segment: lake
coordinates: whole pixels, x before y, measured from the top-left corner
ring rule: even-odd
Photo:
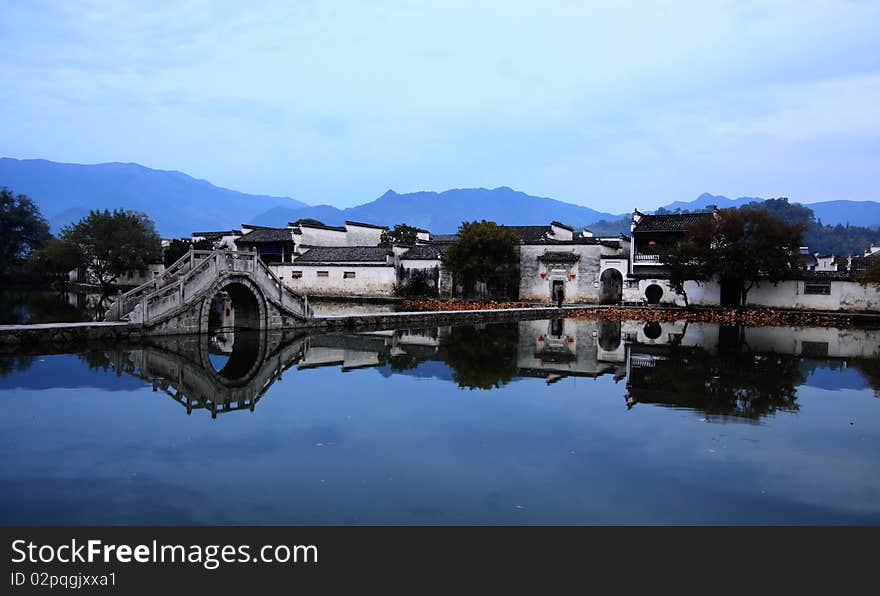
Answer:
[[[712,324],[558,320],[340,334],[218,332],[209,336],[154,338],[142,346],[82,347],[82,353],[0,356],[0,393],[5,413],[1,420],[0,524],[880,524],[880,330],[720,326]]]

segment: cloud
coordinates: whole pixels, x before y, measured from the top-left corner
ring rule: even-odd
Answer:
[[[12,3],[1,24],[0,73],[8,84],[1,91],[1,154],[82,162],[137,161],[150,166],[182,170],[225,186],[347,205],[373,198],[389,187],[405,190],[507,185],[608,210],[622,203],[649,208],[667,199],[687,199],[702,192],[754,195],[771,188],[817,200],[837,188],[851,198],[877,199],[877,105],[880,47],[873,25],[880,20],[880,4],[867,2],[694,3],[470,2],[399,2],[376,3],[322,2],[244,4],[235,2],[118,2]],[[845,183],[815,171],[817,160],[849,174]],[[767,155],[775,155],[775,172],[767,169]],[[809,180],[789,180],[807,171]]]

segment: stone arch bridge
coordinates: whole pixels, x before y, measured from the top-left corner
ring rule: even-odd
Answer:
[[[219,292],[228,292],[235,308],[235,327],[258,330],[296,327],[314,315],[306,296],[300,295],[289,288],[261,261],[256,253],[235,251],[203,251],[191,250],[161,275],[138,287],[118,296],[105,315],[106,321],[126,321],[141,325],[149,335],[161,335],[207,333],[212,299]]]

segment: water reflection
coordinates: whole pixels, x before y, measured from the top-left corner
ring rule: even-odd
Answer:
[[[12,287],[0,290],[0,325],[34,324],[101,320],[108,303],[105,298],[103,302],[99,293],[65,292]]]
[[[135,349],[93,352],[82,356],[92,368],[102,368],[141,379],[181,404],[188,414],[203,409],[213,416],[237,410],[253,410],[264,394],[289,371],[323,367],[338,367],[342,372],[367,367],[379,368],[383,375],[424,375],[422,364],[436,362],[431,375],[444,377],[468,390],[494,390],[523,377],[540,378],[551,384],[567,377],[611,377],[617,382],[625,380],[622,406],[631,409],[641,404],[693,409],[715,417],[754,420],[779,412],[798,412],[797,389],[817,370],[832,368],[856,370],[876,393],[880,388],[880,331],[865,329],[727,327],[701,323],[646,323],[559,319],[503,324],[309,335],[291,331],[249,332],[222,330],[210,335],[154,338]],[[0,376],[27,369],[31,358],[0,358]]]

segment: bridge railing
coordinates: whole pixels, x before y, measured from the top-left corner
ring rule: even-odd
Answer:
[[[178,308],[208,289],[222,273],[231,272],[251,273],[251,278],[270,299],[279,303],[282,308],[302,317],[311,316],[312,312],[305,297],[301,296],[286,286],[259,258],[258,253],[220,250],[216,251],[192,251],[169,268],[164,275],[124,295],[111,309],[118,308],[115,314],[120,318],[128,314],[131,322],[149,323]]]
[[[128,313],[146,296],[170,284],[174,284],[179,280],[180,276],[193,268],[196,262],[210,257],[214,251],[196,250],[191,250],[170,266],[160,275],[131,290],[120,295],[112,305],[105,315],[105,320],[119,320]]]

